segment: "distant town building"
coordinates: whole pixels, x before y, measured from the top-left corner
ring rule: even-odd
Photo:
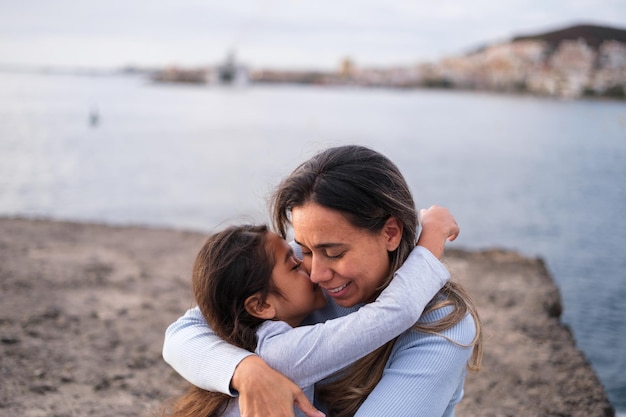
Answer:
[[[209,81],[211,84],[230,85],[240,85],[248,83],[249,79],[248,71],[247,67],[237,63],[236,61],[234,52],[230,52],[227,56],[226,60],[222,63],[213,68],[209,75]]]
[[[168,83],[183,83],[206,84],[208,80],[208,75],[209,71],[208,68],[190,69],[185,69],[175,66],[171,66],[163,70],[155,72],[152,76],[153,81]]]
[[[511,92],[519,92],[573,98],[585,95],[626,98],[626,30],[588,25],[581,25],[542,34],[518,37],[511,41],[487,46],[467,55],[448,57],[436,62],[390,67],[366,68],[358,67],[351,58],[343,58],[337,71],[295,71],[271,69],[250,69],[236,62],[234,53],[229,54],[223,63],[212,67],[193,69],[168,68],[155,74],[154,79],[163,82],[186,82],[191,83],[236,85],[249,83],[289,83],[323,85],[354,85],[368,87],[407,88],[451,88]]]
[[[340,73],[341,77],[346,78],[346,79],[351,78],[355,75],[356,67],[354,61],[349,58],[345,58],[341,61],[340,68]]]
[[[443,86],[447,87],[499,91],[519,91],[564,97],[579,97],[583,95],[599,95],[626,98],[626,42],[614,40],[606,40],[599,44],[596,36],[591,44],[582,38],[560,40],[551,34],[547,34],[546,38],[549,42],[538,37],[525,37],[515,41],[485,47],[469,55],[447,58],[429,66],[424,79],[424,86]],[[556,32],[568,34],[577,32],[573,29]]]
[[[212,67],[209,66],[201,68],[180,68],[176,66],[172,66],[156,72],[152,75],[152,79],[157,82],[180,83],[206,84],[221,85],[237,85],[246,84],[249,80],[247,67],[237,63],[235,59],[234,53],[229,53],[225,61],[222,63]]]

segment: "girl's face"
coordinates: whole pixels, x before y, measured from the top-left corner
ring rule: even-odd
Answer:
[[[300,324],[305,317],[315,310],[323,307],[326,303],[326,299],[322,290],[318,285],[312,283],[307,272],[301,266],[302,262],[295,256],[291,247],[286,241],[270,231],[267,242],[268,248],[275,258],[275,264],[271,278],[274,285],[281,294],[270,294],[267,298],[268,302],[275,307],[275,319],[285,321],[294,327]]]
[[[392,216],[380,232],[371,232],[353,226],[340,211],[327,208],[310,201],[302,206],[292,208],[292,222],[295,240],[302,248],[305,268],[310,272],[310,280],[321,286],[340,306],[347,307],[374,300],[390,269],[389,251],[396,250],[401,240],[402,228]]]

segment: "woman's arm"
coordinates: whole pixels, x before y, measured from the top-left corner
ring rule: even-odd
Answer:
[[[257,352],[271,367],[282,373],[301,387],[311,385],[334,373],[398,336],[417,322],[425,307],[449,278],[449,273],[437,259],[427,250],[417,246],[411,253],[401,268],[397,270],[389,285],[374,302],[365,305],[354,313],[311,326],[304,326],[293,328],[282,322],[266,322],[260,330]],[[436,279],[423,279],[430,276]]]
[[[378,417],[451,416],[457,403],[461,400],[463,393],[463,384],[466,373],[466,365],[472,354],[473,347],[465,347],[472,343],[476,330],[472,317],[468,314],[463,320],[442,334],[464,346],[460,346],[439,335],[435,335],[408,331],[398,339],[381,379],[375,388],[358,410],[355,417]],[[427,314],[428,320],[443,318],[447,311],[443,308]]]
[[[165,361],[190,383],[206,390],[233,395],[237,394],[231,390],[231,379],[237,367],[243,359],[254,354],[224,341],[216,335],[206,322],[199,308],[195,307],[189,310],[166,330],[162,354]]]
[[[255,392],[240,403],[241,416],[261,416],[292,417],[294,403],[308,417],[324,417],[321,413],[313,406],[300,388],[286,377],[269,367],[262,359],[248,351],[236,347],[222,340],[210,328],[197,307],[191,310],[167,328],[163,352],[164,359],[188,381],[202,388],[235,396],[237,388],[247,393]],[[259,390],[259,385],[270,389]],[[282,389],[271,389],[278,386]]]

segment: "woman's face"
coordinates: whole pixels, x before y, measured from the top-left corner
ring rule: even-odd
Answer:
[[[325,289],[329,296],[333,297],[337,304],[344,307],[350,307],[360,303],[372,301],[388,275],[390,267],[389,252],[395,250],[399,245],[402,233],[402,229],[394,218],[390,218],[380,232],[371,232],[353,226],[341,212],[324,207],[316,203],[310,202],[292,209],[292,221],[295,241],[302,246],[304,267],[310,272],[310,279]]]

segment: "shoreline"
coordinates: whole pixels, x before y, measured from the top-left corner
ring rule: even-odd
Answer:
[[[193,304],[189,282],[193,259],[206,237],[205,233],[147,226],[117,226],[79,222],[0,217],[0,353],[3,383],[0,387],[0,409],[9,415],[34,416],[62,415],[123,416],[149,416],[167,399],[180,393],[188,386],[160,357],[165,328]],[[459,416],[615,416],[614,411],[600,382],[584,355],[577,347],[569,329],[560,322],[561,304],[559,292],[543,261],[502,250],[470,251],[455,249],[446,251],[444,262],[452,272],[452,277],[466,287],[478,306],[485,334],[483,369],[477,374],[469,374],[465,386],[465,397],[456,410]]]

